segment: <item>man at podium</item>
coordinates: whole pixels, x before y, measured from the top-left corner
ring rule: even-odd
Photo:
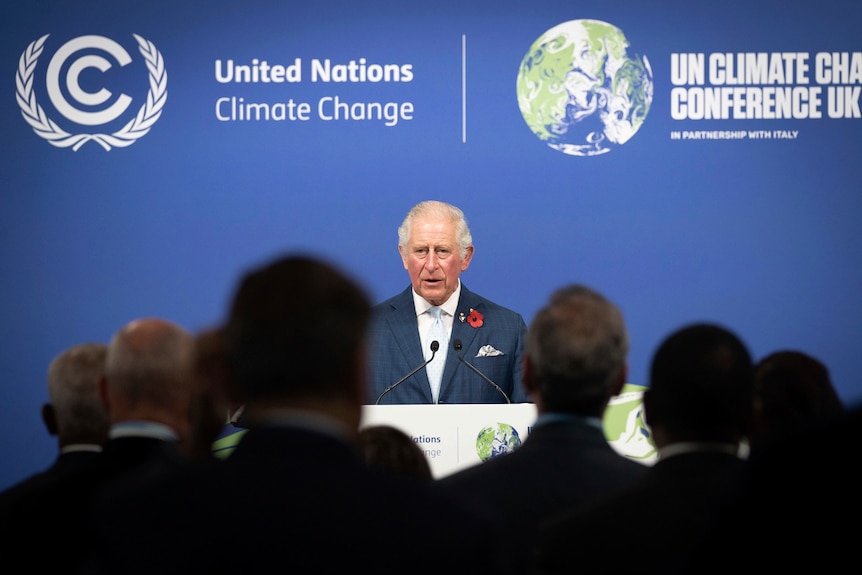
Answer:
[[[468,290],[460,280],[460,274],[468,268],[474,252],[471,234],[463,212],[455,206],[440,201],[426,201],[418,204],[409,211],[398,231],[399,240],[398,249],[411,283],[405,290],[376,306],[370,331],[369,384],[367,404],[446,404],[521,403],[529,401],[522,382],[522,355],[526,326],[521,315]]]

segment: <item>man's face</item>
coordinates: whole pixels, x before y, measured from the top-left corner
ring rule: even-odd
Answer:
[[[399,247],[404,266],[408,272],[414,291],[433,305],[440,305],[446,302],[458,286],[458,280],[460,273],[468,268],[473,252],[473,246],[468,247],[466,256],[462,259],[456,238],[454,222],[444,219],[436,219],[431,216],[419,216],[412,222],[411,231],[406,246]]]

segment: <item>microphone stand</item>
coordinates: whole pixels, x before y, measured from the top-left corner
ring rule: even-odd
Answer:
[[[512,404],[506,393],[495,383],[474,366],[463,358],[461,354],[462,347],[462,343],[460,339],[454,339],[453,345],[459,360],[485,381],[494,387],[505,398],[507,403]]]
[[[430,358],[418,366],[406,375],[385,389],[377,398],[375,405],[379,404],[379,402],[384,395],[405,381],[423,368],[434,359],[434,357],[439,349],[439,342],[435,340],[431,342],[430,347],[432,354]]]

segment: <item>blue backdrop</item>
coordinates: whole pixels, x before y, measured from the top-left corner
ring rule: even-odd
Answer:
[[[405,288],[408,280],[396,250],[396,228],[411,205],[425,199],[442,199],[463,207],[473,231],[477,255],[462,279],[469,288],[522,313],[528,322],[553,289],[568,282],[589,283],[620,304],[632,338],[630,381],[645,384],[650,354],[669,331],[692,320],[716,320],[739,332],[757,358],[780,348],[803,349],[825,361],[845,402],[862,402],[858,344],[862,339],[862,230],[860,86],[862,3],[836,0],[731,2],[680,1],[383,1],[311,3],[272,0],[187,2],[6,0],[0,8],[0,92],[2,313],[4,328],[0,334],[0,489],[49,464],[56,447],[38,420],[48,362],[63,349],[84,341],[107,341],[119,326],[139,316],[163,316],[196,330],[220,321],[240,273],[282,251],[306,250],[334,260],[362,281],[376,301]],[[547,111],[517,82],[523,61],[546,31],[574,20],[594,20],[614,26],[625,39],[623,61],[641,70],[602,68],[606,80],[620,81],[610,99],[618,108],[592,114],[608,152],[591,156],[566,153],[549,146],[527,123]],[[608,92],[582,90],[589,73],[564,75],[570,107],[608,104]],[[585,69],[601,49],[588,41],[573,53]],[[231,101],[255,116],[267,107],[270,119],[233,119]],[[399,117],[376,119],[374,105]],[[614,142],[613,125],[626,134]]]

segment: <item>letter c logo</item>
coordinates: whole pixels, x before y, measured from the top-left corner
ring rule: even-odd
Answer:
[[[82,125],[95,126],[111,122],[124,113],[132,102],[132,98],[122,93],[113,104],[105,109],[97,112],[91,112],[79,109],[67,101],[60,87],[62,66],[77,51],[88,48],[97,48],[113,56],[120,66],[125,66],[131,62],[131,57],[123,47],[111,39],[101,36],[89,35],[76,38],[63,45],[52,58],[47,69],[46,77],[47,91],[50,99],[58,111],[68,119]],[[102,88],[96,92],[87,92],[80,86],[79,79],[82,72],[89,67],[104,72],[111,68],[111,62],[99,55],[85,55],[76,59],[69,65],[65,78],[65,84],[69,94],[78,103],[89,106],[97,106],[106,102],[113,95],[109,90]]]

